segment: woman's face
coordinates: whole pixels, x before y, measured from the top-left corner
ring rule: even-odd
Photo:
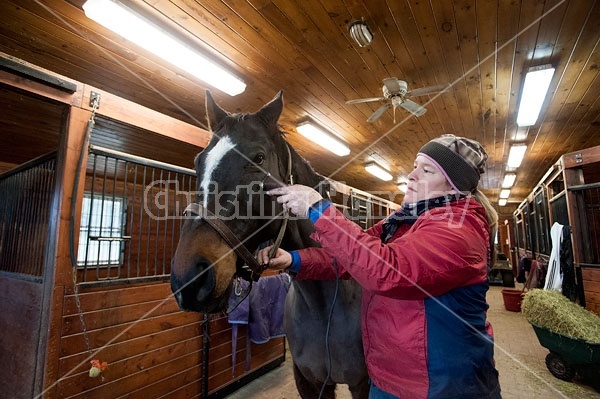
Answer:
[[[409,203],[414,203],[421,200],[432,198],[457,192],[451,186],[442,172],[437,166],[426,157],[418,155],[414,163],[414,169],[408,176],[408,182],[407,191],[404,198],[404,202]]]

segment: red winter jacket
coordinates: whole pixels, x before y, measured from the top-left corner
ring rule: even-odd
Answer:
[[[332,260],[335,256],[340,278],[352,276],[363,288],[362,313],[362,331],[364,351],[370,378],[377,387],[401,398],[500,398],[500,390],[496,371],[493,364],[493,341],[487,330],[485,321],[487,281],[488,227],[484,209],[474,198],[465,198],[423,213],[414,224],[403,224],[386,244],[381,243],[382,221],[366,231],[347,219],[333,206],[329,206],[315,223],[315,232],[312,237],[324,247],[299,250],[301,265],[297,279],[336,279]]]

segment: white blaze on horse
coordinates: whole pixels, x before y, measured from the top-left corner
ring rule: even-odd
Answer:
[[[216,105],[211,95],[207,90],[206,103],[207,116],[213,135],[208,145],[196,158],[195,165],[198,181],[196,201],[186,209],[188,217],[183,226],[179,243],[172,262],[171,286],[180,307],[184,310],[215,314],[226,309],[234,277],[239,276],[249,279],[257,279],[262,269],[251,255],[261,244],[282,235],[281,247],[287,250],[319,245],[308,236],[315,230],[308,219],[285,218],[281,205],[265,193],[268,188],[280,184],[296,183],[314,187],[323,187],[326,183],[286,141],[277,124],[283,107],[282,92],[256,113],[229,114]],[[368,398],[368,379],[361,340],[360,323],[361,287],[353,280],[327,281],[294,280],[287,295],[285,307],[284,326],[294,365],[294,374],[297,387],[302,399],[334,398],[335,384],[347,384],[354,399]],[[330,323],[328,348],[325,346],[330,309],[334,305]],[[338,290],[335,304],[333,300],[337,285]]]

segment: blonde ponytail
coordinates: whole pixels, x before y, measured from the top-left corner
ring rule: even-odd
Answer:
[[[483,194],[478,188],[473,195],[478,202],[484,207],[486,213],[486,217],[489,225],[489,242],[490,240],[489,268],[493,267],[496,259],[496,247],[494,242],[498,229],[498,215],[496,211],[484,193]]]

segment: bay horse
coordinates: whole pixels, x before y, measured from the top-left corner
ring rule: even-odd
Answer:
[[[261,271],[253,269],[248,274],[248,265],[254,260],[251,255],[260,245],[278,235],[278,231],[285,231],[281,243],[282,249],[290,250],[319,245],[309,237],[315,229],[309,219],[282,218],[283,208],[266,191],[265,184],[290,184],[293,176],[295,183],[324,189],[324,179],[288,144],[278,126],[278,121],[283,108],[282,92],[257,112],[232,114],[220,108],[207,89],[206,96],[206,111],[212,137],[208,145],[195,159],[197,178],[196,202],[192,203],[186,211],[189,216],[184,222],[176,251],[172,260],[171,287],[179,307],[184,310],[208,313],[216,313],[225,311],[235,277],[240,275],[257,279]],[[369,387],[361,339],[360,320],[361,287],[353,280],[323,281],[293,280],[287,295],[285,304],[284,327],[292,357],[295,383],[302,399],[335,398],[335,384],[348,384],[353,399],[367,398]]]

